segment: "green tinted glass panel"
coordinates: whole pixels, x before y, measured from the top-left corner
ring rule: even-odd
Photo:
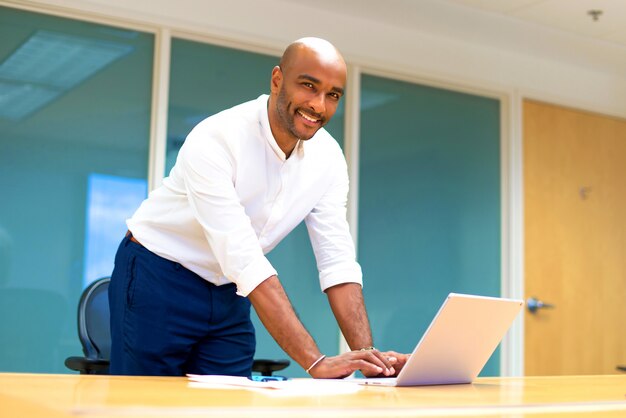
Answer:
[[[170,78],[167,157],[166,172],[170,171],[174,164],[179,150],[190,130],[203,119],[222,110],[269,93],[270,78],[273,67],[278,64],[278,57],[259,54],[179,39],[173,39],[171,53],[172,60]],[[277,270],[281,281],[302,321],[312,334],[324,352],[331,354],[338,351],[338,331],[325,297],[320,290],[317,269],[306,229],[302,223],[267,256]],[[253,319],[257,333],[257,358],[288,358],[261,324],[257,316],[253,312]],[[327,127],[341,145],[343,134],[343,105]],[[280,374],[290,376],[304,376],[304,371],[295,363]]]
[[[209,116],[231,107],[269,93],[271,71],[278,62],[277,57],[247,52],[196,42],[172,38],[168,122],[166,173],[169,173],[175,162],[177,154],[187,135],[197,123]]]
[[[114,253],[126,229],[124,221],[145,197],[149,135],[154,37],[150,34],[0,7],[0,188],[3,197],[0,211],[0,371],[39,372],[68,372],[64,365],[65,357],[83,355],[76,328],[76,311],[82,289],[92,280],[112,273]]]
[[[470,293],[493,296],[500,296],[500,150],[499,101],[492,99],[365,75],[362,79],[359,212],[359,259],[364,271],[364,291],[377,346],[406,352],[412,350],[449,292]],[[496,352],[483,371],[483,375],[497,375],[499,371],[499,356]]]

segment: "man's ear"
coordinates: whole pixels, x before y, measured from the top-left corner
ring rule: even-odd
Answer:
[[[277,93],[279,92],[282,85],[283,79],[283,75],[280,66],[275,66],[272,71],[271,82],[271,92],[273,93]]]

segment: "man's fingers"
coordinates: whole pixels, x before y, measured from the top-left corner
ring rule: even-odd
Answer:
[[[363,373],[378,374],[383,374],[384,368],[364,359],[359,359],[354,361],[354,367],[353,371],[361,370]]]
[[[354,351],[331,357],[326,357],[313,368],[310,372],[313,377],[320,378],[342,378],[360,369],[364,375],[370,376],[381,375],[388,376],[394,374],[395,372],[392,366],[388,367],[380,357],[380,353],[375,353],[368,351]],[[390,363],[385,359],[388,364]]]
[[[381,375],[384,376],[391,376],[401,369],[406,362],[408,355],[394,352],[380,352],[377,350],[359,350],[345,353],[331,357],[326,357],[315,366],[310,372],[313,377],[320,378],[343,378],[358,370],[368,377]]]
[[[371,354],[370,361],[382,368],[382,373],[386,376],[393,375],[395,372],[393,365],[389,358],[379,351],[377,350],[369,350],[365,352]]]
[[[407,361],[409,357],[409,355],[408,354],[404,354],[393,351],[387,351],[382,353],[389,358],[390,362],[392,362],[396,371],[397,372],[398,372],[403,368]],[[395,361],[390,360],[394,357]]]

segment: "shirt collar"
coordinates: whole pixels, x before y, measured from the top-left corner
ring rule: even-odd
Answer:
[[[264,94],[260,96],[258,100],[260,105],[259,108],[259,122],[261,129],[261,131],[267,142],[276,155],[282,161],[287,161],[286,155],[278,145],[271,131],[268,113],[268,104],[269,96]],[[305,141],[299,140],[298,141],[290,157],[296,156],[299,158],[304,158],[304,147]]]

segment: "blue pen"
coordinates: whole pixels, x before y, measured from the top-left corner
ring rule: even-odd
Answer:
[[[250,380],[258,382],[283,381],[288,380],[290,380],[286,377],[282,376],[270,376],[254,375],[247,378],[251,379]]]

